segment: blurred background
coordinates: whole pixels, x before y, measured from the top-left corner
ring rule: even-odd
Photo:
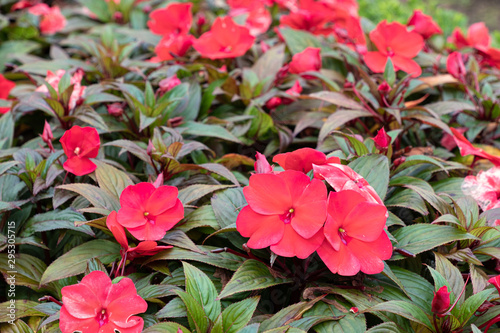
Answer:
[[[406,23],[414,9],[422,9],[424,13],[430,15],[436,20],[443,30],[445,35],[449,35],[457,25],[466,31],[467,26],[473,23],[483,21],[489,27],[493,40],[492,42],[494,47],[500,47],[500,0],[358,0],[360,7],[360,15],[366,17],[374,22],[378,22],[384,19]]]

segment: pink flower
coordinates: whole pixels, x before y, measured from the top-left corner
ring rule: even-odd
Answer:
[[[390,58],[394,66],[395,70],[401,70],[415,77],[420,76],[422,71],[420,66],[413,60],[422,49],[424,45],[424,41],[421,35],[413,31],[409,32],[405,26],[397,22],[389,23],[382,21],[375,29],[371,31],[369,35],[371,40],[377,47],[378,51],[367,52],[364,57],[367,66],[375,73],[384,73],[388,59]]]
[[[245,16],[245,26],[249,29],[251,36],[257,36],[266,32],[272,23],[272,19],[271,15],[262,2],[256,1],[251,1],[245,0],[243,1],[228,1],[228,5],[230,6],[229,16],[235,18],[239,16]]]
[[[40,30],[42,34],[54,34],[61,30],[65,27],[67,23],[66,18],[62,14],[58,6],[50,7],[45,4],[38,4],[30,8],[29,7],[29,12],[37,16],[41,16],[40,25]]]
[[[317,253],[330,270],[334,273],[345,276],[352,276],[361,271],[367,274],[376,274],[382,272],[384,268],[384,260],[390,259],[392,255],[392,245],[384,229],[387,217],[387,208],[383,205],[368,201],[358,192],[350,190],[336,192],[330,192],[327,209],[328,213],[324,229],[325,239]]]
[[[120,201],[121,207],[117,214],[117,221],[124,227],[135,237],[139,240],[153,241],[161,239],[167,231],[174,227],[184,216],[184,209],[181,201],[177,198],[178,194],[177,188],[173,186],[161,186],[157,188],[151,183],[142,182],[136,185],[131,185],[125,188],[120,196]]]
[[[235,58],[244,55],[251,47],[255,41],[255,37],[251,35],[249,29],[245,27],[236,24],[231,17],[217,17],[211,28],[211,30],[203,34],[199,39],[194,42],[193,46],[201,55],[203,57],[211,59],[216,59]]]
[[[81,100],[86,89],[86,87],[81,85],[81,82],[83,78],[84,72],[80,69],[75,72],[71,78],[70,83],[74,86],[73,91],[70,98],[68,108],[73,110],[79,102]],[[58,91],[58,86],[61,79],[65,74],[67,72],[64,70],[57,70],[55,74],[49,70],[45,79],[46,82],[53,87],[58,94],[63,93]],[[49,95],[48,88],[44,85],[38,87],[35,91],[42,92]]]
[[[475,176],[471,175],[466,177],[462,185],[462,190],[464,194],[472,196],[476,201],[483,211],[496,208],[500,208],[500,167],[495,167],[485,171],[481,171]]]
[[[292,57],[292,60],[289,65],[289,72],[293,74],[299,74],[310,71],[319,71],[321,67],[321,59],[320,52],[321,52],[320,48],[307,47],[304,51],[296,54]]]
[[[96,129],[92,127],[81,127],[76,125],[64,133],[60,140],[63,150],[67,156],[67,160],[63,165],[65,170],[79,176],[88,174],[94,171],[98,167],[89,159],[97,157],[100,146],[100,140],[99,135]]]
[[[239,213],[236,222],[238,232],[245,237],[250,237],[247,243],[248,247],[255,249],[260,249],[270,246],[271,251],[281,256],[290,257],[306,258],[310,255],[319,247],[323,240],[322,228],[326,217],[326,186],[320,181],[316,179],[311,180],[303,173],[291,170],[287,170],[278,174],[267,173],[255,174],[250,177],[249,186],[244,187],[243,192],[248,203]]]
[[[384,205],[383,202],[371,185],[360,175],[353,170],[348,166],[340,164],[331,164],[317,165],[313,165],[315,177],[322,177],[332,186],[334,190],[338,192],[346,190],[352,190],[361,194],[367,201]]]
[[[63,304],[60,312],[59,327],[62,333],[73,333],[77,331],[85,333],[103,333],[114,332],[141,333],[144,325],[143,319],[133,315],[147,311],[147,303],[139,296],[133,282],[130,278],[123,278],[117,283],[113,284],[107,274],[101,271],[93,271],[83,278],[80,283],[63,287],[61,291]]]
[[[51,152],[55,151],[53,145],[52,146],[53,134],[51,128],[48,122],[46,121],[45,120],[44,128],[43,132],[41,136],[42,140],[48,145]]]
[[[415,10],[412,16],[409,20],[407,24],[409,26],[413,26],[414,28],[412,31],[419,33],[424,39],[428,39],[435,34],[442,34],[442,31],[438,24],[433,20],[431,16],[425,14],[420,10]]]

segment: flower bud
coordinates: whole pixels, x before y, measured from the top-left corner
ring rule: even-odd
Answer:
[[[282,100],[280,97],[274,96],[276,97],[273,97],[266,102],[266,107],[271,110],[276,108],[280,105],[282,104]]]
[[[150,157],[155,150],[156,152],[156,149],[153,144],[151,140],[150,139],[147,147],[147,153]]]
[[[500,295],[500,275],[495,276],[497,277],[493,277],[488,280],[489,283],[494,285],[497,289]]]
[[[460,52],[453,52],[448,56],[446,64],[447,70],[453,77],[459,80],[463,80],[467,72],[465,66],[463,56]]]
[[[386,151],[391,143],[391,137],[386,133],[384,128],[382,127],[377,133],[377,135],[373,138],[371,139],[374,141],[376,148],[380,151]]]
[[[112,116],[117,117],[121,116],[123,113],[124,112],[123,107],[121,103],[113,103],[109,105],[107,105],[107,107],[108,113]]]
[[[180,126],[183,122],[184,118],[179,116],[178,117],[174,117],[168,120],[168,126],[174,128]]]
[[[264,155],[258,152],[256,154],[256,161],[254,165],[255,170],[257,174],[268,173],[272,173],[273,169],[269,163]]]
[[[161,80],[159,84],[160,87],[160,91],[163,93],[167,92],[174,88],[176,86],[181,84],[182,83],[176,74],[172,76],[165,79]]]
[[[435,293],[431,306],[431,311],[439,317],[444,317],[446,313],[450,306],[450,292],[448,292],[448,290],[447,286],[443,286]]]
[[[50,126],[48,122],[46,121],[45,120],[44,128],[43,132],[41,136],[43,141],[48,145],[51,152],[54,152],[55,150],[52,144],[53,134]]]
[[[383,94],[387,94],[388,93],[391,91],[391,88],[389,84],[385,81],[383,83],[378,86],[378,91]]]

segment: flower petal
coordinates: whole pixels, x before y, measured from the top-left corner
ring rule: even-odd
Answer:
[[[243,191],[248,203],[253,210],[258,213],[267,215],[276,214],[283,214],[292,207],[292,198],[285,180],[280,176],[272,174],[255,174],[250,177],[249,186],[244,187]]]
[[[364,56],[364,60],[369,69],[373,71],[375,73],[383,73],[387,62],[388,56],[385,55],[379,52],[371,51],[372,52],[367,52]]]
[[[99,331],[99,324],[95,318],[93,317],[85,319],[81,319],[71,316],[67,310],[65,305],[60,309],[59,324],[59,328],[62,333],[72,333],[76,331],[80,331],[84,333],[97,332]]]
[[[151,194],[146,203],[145,208],[151,215],[156,216],[161,214],[172,207],[177,204],[178,190],[175,186],[160,186]]]
[[[273,245],[277,243],[282,239],[284,234],[285,224],[281,221],[279,217],[275,215],[267,216],[269,215],[260,215],[259,219],[253,223],[258,223],[259,227],[250,235],[250,238],[247,243],[247,246],[254,249],[259,249],[267,247]]]
[[[371,242],[377,239],[383,231],[386,224],[387,216],[387,208],[383,205],[382,205],[364,201],[366,202],[359,203],[349,214],[345,219],[343,223],[343,227],[349,236],[365,242]]]
[[[271,246],[270,250],[279,255],[285,257],[293,257],[295,256],[301,259],[304,259],[310,256],[322,244],[324,237],[323,231],[321,230],[315,234],[315,235],[308,239],[302,237],[292,228],[290,224],[284,224],[284,234],[281,240],[276,244]]]
[[[421,75],[422,74],[422,70],[419,64],[414,61],[414,60],[407,58],[399,56],[395,56],[391,58],[391,59],[396,69],[397,70],[401,70],[407,73],[412,75],[413,77],[417,77]]]
[[[72,316],[79,319],[83,319],[94,318],[101,306],[98,296],[87,286],[81,283],[79,284],[66,286],[62,288],[62,300],[68,313]]]
[[[359,272],[360,268],[360,264],[357,258],[353,254],[346,246],[342,245],[340,246],[339,251],[334,250],[331,246],[329,242],[325,240],[322,245],[318,248],[317,252],[322,260],[332,273],[337,273],[343,276],[354,276]]]
[[[377,274],[383,271],[384,267],[384,260],[390,259],[392,255],[392,245],[387,235],[384,230],[379,238],[372,242],[364,242],[356,239],[352,239],[348,246],[349,249],[357,259],[360,266],[360,270],[366,274]]]
[[[128,242],[125,231],[123,226],[118,223],[117,219],[117,215],[116,211],[112,211],[106,220],[106,225],[109,230],[110,230],[117,241],[124,249],[128,249]]]
[[[75,156],[70,158],[62,165],[65,170],[74,174],[77,176],[81,176],[86,175],[93,172],[97,167],[90,159],[86,158],[80,158],[79,156]]]

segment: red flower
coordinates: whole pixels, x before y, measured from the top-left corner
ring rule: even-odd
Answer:
[[[177,78],[177,74],[174,74],[174,75],[162,80],[159,82],[160,90],[163,93],[170,91],[170,90],[179,85],[182,83],[178,77]]]
[[[421,68],[413,59],[422,50],[424,43],[422,36],[415,32],[408,32],[405,26],[397,22],[388,23],[384,19],[369,35],[371,40],[377,47],[378,51],[374,52],[367,52],[364,58],[367,66],[375,73],[383,73],[388,59],[390,58],[396,70],[401,70],[415,77],[421,76]]]
[[[471,25],[468,29],[467,36],[466,38],[458,27],[455,29],[450,37],[449,36],[448,42],[454,44],[458,48],[471,47],[483,52],[487,52],[490,45],[491,40],[488,29],[484,23],[485,22],[480,22]]]
[[[428,39],[435,34],[442,34],[442,31],[438,24],[433,20],[431,16],[425,14],[420,10],[415,10],[412,16],[409,20],[407,24],[409,26],[413,26],[414,28],[412,31],[416,32],[421,35],[424,39]]]
[[[299,80],[296,80],[293,86],[289,89],[284,92],[287,94],[293,96],[300,96],[301,93],[303,89],[302,88]]]
[[[32,7],[36,5],[37,3],[41,1],[42,0],[21,0],[17,2],[11,7],[11,11],[19,10]]]
[[[45,4],[38,4],[28,9],[28,11],[32,14],[37,16],[41,16],[40,25],[40,30],[42,34],[53,34],[61,30],[66,26],[67,22],[64,16],[61,12],[59,6],[50,7]]]
[[[449,134],[445,132],[440,142],[441,146],[442,146],[448,150],[451,151],[456,147],[457,147],[457,144],[453,135]],[[456,128],[456,130],[462,134],[464,134],[467,130],[467,128]]]
[[[176,3],[174,2],[169,4],[166,8],[157,9],[150,13],[150,19],[148,22],[148,26],[153,33],[164,36],[171,35],[184,35],[189,33],[193,18],[191,10],[192,6],[192,3]]]
[[[174,60],[174,55],[180,57],[184,56],[195,40],[193,36],[189,35],[168,35],[164,36],[155,48],[155,53],[157,54],[159,62],[160,61]]]
[[[282,98],[275,96],[271,98],[266,102],[266,107],[269,109],[274,109],[283,104]]]
[[[321,152],[311,148],[302,148],[292,152],[279,154],[273,157],[273,162],[278,163],[283,169],[288,170],[294,170],[302,172],[307,173],[313,169],[313,164],[318,165],[323,165],[329,163],[340,163],[340,159],[337,157],[333,157],[327,158],[325,154]]]
[[[131,185],[124,189],[120,197],[121,208],[118,212],[117,217],[118,222],[124,227],[135,237],[139,240],[147,240],[152,241],[161,239],[165,234],[169,230],[184,217],[184,209],[181,201],[177,198],[178,194],[177,188],[173,186],[161,186],[157,188],[152,184],[143,182],[136,185]]]
[[[91,127],[87,127],[73,126],[71,129],[66,131],[60,140],[63,149],[68,159],[63,165],[65,170],[79,176],[85,175],[92,172],[96,169],[96,165],[89,159],[97,157],[100,146],[100,142],[99,135],[96,129]]]
[[[464,62],[464,56],[459,52],[453,52],[448,56],[446,64],[447,69],[448,73],[452,75],[455,78],[459,80],[463,81],[466,74],[467,73]]]
[[[0,75],[0,100],[7,100],[8,96],[9,96],[10,92],[16,85],[14,82],[7,79],[1,74]],[[0,107],[0,114],[4,114],[10,111],[10,107]]]
[[[256,154],[256,161],[254,165],[255,172],[258,174],[267,173],[272,173],[273,169],[269,163],[264,155],[258,152]]]
[[[255,37],[251,35],[248,28],[236,24],[231,17],[218,17],[213,24],[210,31],[203,34],[199,39],[194,42],[193,47],[204,57],[211,59],[221,59],[238,57],[244,55],[251,47],[255,41]]]
[[[293,74],[300,74],[304,72],[313,71],[319,71],[321,67],[321,59],[320,52],[321,52],[320,48],[307,47],[304,51],[296,54],[292,57],[292,60],[289,65],[289,72]]]
[[[447,286],[442,286],[434,295],[431,306],[431,311],[439,317],[443,317],[444,315],[447,311],[449,309],[451,300],[450,299],[450,292],[448,292],[448,290]]]
[[[382,127],[377,133],[377,135],[373,138],[371,139],[374,141],[375,145],[378,150],[383,151],[387,150],[391,143],[391,137],[386,133],[384,128]]]
[[[326,186],[320,181],[316,179],[311,180],[303,173],[291,170],[287,170],[278,174],[255,174],[250,177],[249,185],[242,189],[248,203],[240,212],[236,221],[237,229],[243,237],[250,237],[247,244],[249,248],[258,249],[270,246],[271,251],[281,256],[290,257],[296,256],[303,259],[310,255],[319,247],[323,240],[322,228],[326,217],[326,199],[327,195]]]
[[[338,42],[345,44],[350,48],[356,51],[361,54],[365,54],[367,50],[366,45],[366,40],[364,32],[361,26],[360,18],[353,16],[342,16],[335,20],[334,29],[334,33],[336,37]]]
[[[324,229],[325,239],[317,253],[330,270],[334,273],[345,276],[352,276],[361,271],[367,274],[376,274],[382,272],[384,267],[384,261],[392,257],[392,245],[384,229],[387,217],[387,210],[385,206],[368,201],[356,191],[347,190],[339,192],[331,192],[328,201],[328,213]]]
[[[496,275],[498,276],[493,277],[488,280],[489,283],[494,285],[497,289],[500,295],[500,275]]]
[[[453,134],[461,155],[464,156],[468,155],[472,155],[489,160],[491,162],[496,166],[500,166],[500,157],[492,155],[484,151],[483,149],[474,147],[458,130],[454,128],[450,128]]]
[[[76,331],[87,333],[106,333],[110,332],[137,333],[142,332],[144,322],[142,318],[132,315],[145,312],[147,309],[147,303],[139,296],[133,282],[130,278],[123,278],[117,283],[113,284],[107,274],[101,271],[93,271],[82,279],[80,283],[63,287],[61,291],[63,304],[60,313],[60,322],[59,327],[63,333],[72,333]]]
[[[117,274],[120,270],[120,267],[125,264],[127,260],[132,260],[135,258],[143,256],[150,256],[154,255],[163,250],[168,249],[173,247],[171,246],[158,246],[156,242],[152,241],[145,241],[141,242],[135,247],[129,247],[127,238],[124,227],[118,223],[117,218],[117,213],[114,211],[112,211],[106,220],[106,225],[122,248],[122,250],[120,251],[122,258],[116,269]]]
[[[367,201],[383,205],[383,202],[371,185],[360,175],[353,170],[348,166],[340,164],[331,164],[319,165],[313,165],[315,177],[322,177],[332,186],[334,190],[338,192],[346,190],[352,190],[361,194]]]

